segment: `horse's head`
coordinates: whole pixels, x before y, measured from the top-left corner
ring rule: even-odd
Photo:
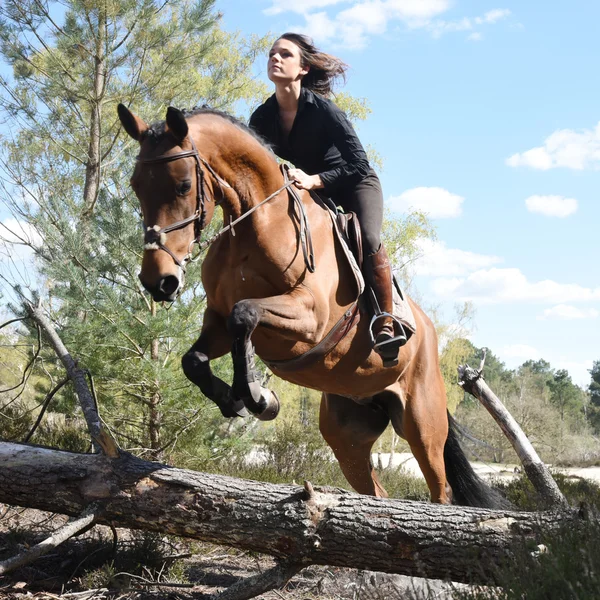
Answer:
[[[118,109],[119,118],[126,132],[140,143],[140,150],[131,182],[132,187],[141,204],[145,234],[142,267],[139,275],[141,282],[156,301],[174,301],[182,289],[186,264],[190,258],[194,242],[198,240],[202,230],[212,218],[214,204],[206,192],[203,166],[183,112],[173,108],[168,108],[165,123],[154,130],[120,103]]]

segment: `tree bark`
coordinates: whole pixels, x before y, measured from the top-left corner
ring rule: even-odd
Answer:
[[[102,106],[106,84],[107,62],[105,47],[107,34],[106,17],[106,10],[100,5],[97,14],[97,29],[95,33],[96,43],[94,57],[94,84],[89,101],[90,107],[89,142],[87,153],[86,170],[83,197],[84,217],[90,215],[94,209],[99,194],[101,178],[101,168]]]
[[[369,497],[338,490],[314,490],[308,482],[304,487],[270,484],[184,470],[141,460],[124,453],[116,459],[97,454],[79,454],[0,441],[0,502],[77,516],[91,503],[99,503],[95,522],[121,527],[149,530],[221,544],[272,555],[289,564],[306,566],[310,564],[330,565],[465,582],[496,583],[497,563],[511,554],[512,543],[524,540],[539,544],[544,534],[578,518],[573,511],[538,513],[495,511]]]
[[[546,466],[540,458],[525,434],[519,425],[499,399],[491,390],[481,376],[481,369],[477,371],[467,365],[458,367],[459,385],[480,401],[496,421],[511,443],[523,465],[524,470],[532,484],[548,505],[557,508],[565,508],[569,505]]]

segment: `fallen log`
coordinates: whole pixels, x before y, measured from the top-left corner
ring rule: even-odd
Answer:
[[[121,527],[156,531],[268,554],[282,560],[282,572],[292,572],[310,564],[348,567],[463,582],[496,583],[497,563],[510,555],[512,545],[518,541],[540,542],[544,534],[578,518],[574,511],[533,513],[465,508],[407,501],[378,499],[339,490],[271,484],[185,470],[145,461],[122,452],[116,460],[100,454],[79,454],[0,441],[0,502],[78,516],[91,505],[95,505],[95,522]]]

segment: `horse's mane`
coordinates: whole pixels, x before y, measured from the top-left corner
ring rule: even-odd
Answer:
[[[205,106],[201,107],[195,107],[191,109],[181,109],[186,119],[202,114],[215,115],[224,119],[239,128],[246,133],[250,135],[268,150],[272,151],[271,147],[266,141],[247,125],[237,118],[225,112]],[[144,138],[156,145],[163,139],[166,133],[166,121],[162,120],[151,125],[145,134]]]

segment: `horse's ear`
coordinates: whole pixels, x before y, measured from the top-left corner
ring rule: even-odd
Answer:
[[[123,127],[130,137],[140,142],[144,133],[148,130],[148,125],[140,118],[134,114],[124,105],[120,103],[117,108],[119,118]]]
[[[178,142],[182,142],[188,134],[189,129],[183,112],[176,108],[172,107],[168,107],[166,117],[166,121],[169,131],[174,135]]]

